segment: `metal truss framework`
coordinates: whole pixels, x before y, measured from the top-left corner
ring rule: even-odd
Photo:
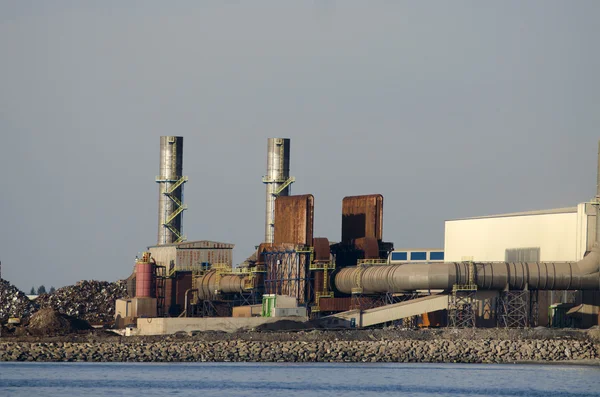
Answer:
[[[497,312],[497,318],[498,326],[512,328],[524,328],[529,326],[529,291],[525,290],[520,290],[516,291],[506,291],[502,292],[498,299]]]
[[[448,326],[455,328],[474,328],[476,324],[476,294],[477,290],[476,287],[470,286],[456,286],[455,284],[452,294],[449,295],[448,308]]]
[[[188,176],[183,176],[177,179],[165,179],[158,177],[156,178],[156,182],[164,186],[161,190],[163,195],[167,197],[172,202],[173,208],[172,212],[169,214],[165,214],[165,222],[161,225],[170,231],[175,238],[173,243],[178,243],[186,240],[186,237],[182,234],[181,223],[177,226],[174,221],[187,207],[183,202],[183,184],[188,181]],[[178,197],[177,190],[181,188],[181,193],[179,194],[181,201]]]
[[[309,266],[311,259],[311,251],[289,250],[284,250],[280,251],[267,251],[263,252],[265,260],[266,273],[264,282],[266,294],[274,294],[291,296],[296,298],[299,305],[303,305],[314,300],[309,274]]]
[[[509,290],[502,292],[498,299],[497,308],[497,322],[499,327],[518,328],[534,327],[538,325],[539,310],[538,297],[538,290],[530,291],[526,289],[524,290]]]
[[[476,276],[476,267],[474,262],[470,261],[469,264],[467,278],[467,284],[462,285],[458,284],[454,285],[448,301],[448,326],[456,328],[474,328],[476,325],[476,314],[477,306],[476,295],[477,291]]]

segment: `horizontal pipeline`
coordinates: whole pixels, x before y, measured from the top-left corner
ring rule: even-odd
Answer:
[[[579,289],[584,290],[600,288],[600,276],[599,271],[600,253],[595,249],[580,262],[544,262],[510,263],[499,262],[491,263],[475,263],[474,281],[479,289],[496,290],[509,289],[572,290]],[[361,287],[364,293],[376,293],[397,292],[432,289],[450,290],[456,284],[467,284],[469,280],[469,262],[459,263],[408,264],[342,268],[335,277],[334,283],[337,290],[343,293],[350,294],[353,288]]]

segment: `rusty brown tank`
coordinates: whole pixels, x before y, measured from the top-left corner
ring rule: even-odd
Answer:
[[[150,263],[142,263],[138,262],[136,265],[136,297],[142,298],[147,297],[151,298],[154,297],[155,291],[155,285],[154,264]]]
[[[136,262],[135,269],[136,297],[144,298],[145,297],[151,298],[155,297],[156,282],[155,271],[155,265],[151,259],[151,254],[148,252],[144,252],[141,257]]]

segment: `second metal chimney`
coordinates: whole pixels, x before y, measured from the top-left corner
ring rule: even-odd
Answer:
[[[269,138],[267,150],[267,174],[263,178],[263,183],[266,184],[266,210],[265,233],[265,243],[273,243],[274,237],[275,211],[275,200],[277,196],[288,196],[290,193],[290,186],[296,179],[289,176],[290,154],[290,139],[280,138]]]
[[[182,233],[182,212],[187,208],[183,203],[183,184],[187,181],[187,177],[182,176],[183,160],[183,137],[171,136],[160,136],[160,164],[159,175],[155,180],[159,184],[158,233],[157,245],[161,245],[182,242],[185,238]]]

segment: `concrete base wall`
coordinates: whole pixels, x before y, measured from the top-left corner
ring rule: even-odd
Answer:
[[[304,322],[309,319],[306,317],[270,317],[212,317],[208,318],[137,318],[137,328],[135,335],[145,336],[154,335],[167,335],[182,331],[188,333],[194,331],[215,331],[234,332],[252,329],[261,325],[269,323],[273,323],[283,320],[299,322]]]

